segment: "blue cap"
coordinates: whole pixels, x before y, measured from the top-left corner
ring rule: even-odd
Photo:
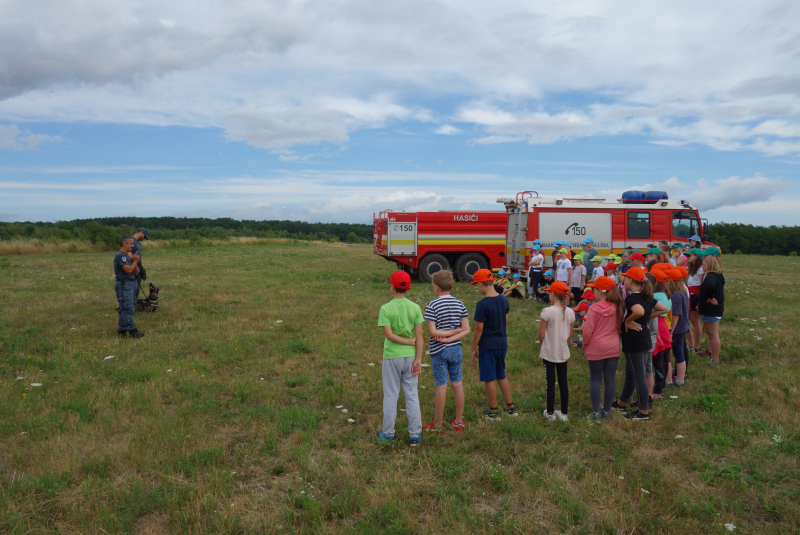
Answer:
[[[585,243],[594,243],[595,240],[591,237],[587,237],[585,241]]]
[[[557,241],[553,244],[556,246],[563,244],[564,242],[561,241]]]
[[[515,279],[520,279],[520,275],[518,274],[514,274],[512,278]]]
[[[541,239],[535,239],[534,242],[534,244],[539,244],[541,243],[540,240]]]
[[[547,270],[544,274],[544,276],[552,276],[553,274],[552,270]]]
[[[534,245],[532,248],[532,249],[537,251],[541,249],[540,245]]]
[[[498,271],[498,275],[504,275],[507,273],[502,269]]]
[[[693,235],[690,239],[690,241],[693,241],[702,242],[702,240],[700,236],[698,235]]]

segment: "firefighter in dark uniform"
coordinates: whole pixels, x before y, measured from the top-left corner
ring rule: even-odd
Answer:
[[[113,263],[116,282],[115,291],[119,305],[118,328],[118,336],[125,336],[129,333],[132,338],[141,338],[144,334],[138,330],[133,320],[135,311],[136,294],[137,290],[135,277],[138,272],[139,255],[131,254],[134,243],[134,238],[125,235],[120,241],[121,248],[115,255]]]
[[[148,230],[142,226],[133,236],[133,254],[138,255],[139,259],[138,265],[139,271],[135,277],[137,289],[137,297],[139,292],[141,289],[141,281],[146,279],[146,272],[142,263],[143,249],[140,240],[149,240]]]

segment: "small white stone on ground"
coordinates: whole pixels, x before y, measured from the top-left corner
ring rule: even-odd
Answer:
[[[103,359],[104,361],[109,360],[115,358],[113,357],[115,356],[112,355],[108,356]]]
[[[733,531],[737,528],[736,527],[734,524],[730,523],[726,523],[724,526],[727,530],[732,532]]]
[[[347,421],[352,424],[353,423],[355,423],[355,420],[351,418],[348,418]]]
[[[343,408],[343,405],[339,405],[334,408],[340,409]]]
[[[355,377],[359,374],[355,373],[350,374],[354,377]]]
[[[676,434],[675,439],[682,439],[685,437],[682,435],[677,435]]]
[[[42,383],[31,383],[30,386],[33,387],[41,387],[42,385]]]
[[[375,364],[371,362],[366,365],[371,366],[373,366],[374,368]]]
[[[341,412],[345,414],[348,413],[348,409],[344,408],[342,410],[341,408]]]

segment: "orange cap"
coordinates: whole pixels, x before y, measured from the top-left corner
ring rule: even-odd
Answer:
[[[610,290],[616,284],[612,278],[603,276],[600,276],[594,281],[586,285],[589,287],[593,287],[599,290],[606,291]]]
[[[664,271],[659,269],[653,269],[651,272],[654,276],[657,282],[664,282],[668,279]]]
[[[677,266],[676,269],[680,272],[682,277],[685,278],[689,276],[688,270],[683,266]]]
[[[480,269],[474,274],[473,279],[472,285],[479,283],[495,280],[495,278],[492,273],[489,269]]]
[[[564,295],[571,296],[571,292],[567,284],[561,281],[555,281],[549,286],[543,289],[546,291]]]
[[[625,276],[627,276],[636,281],[641,282],[645,277],[645,270],[635,266],[630,268],[625,272]]]
[[[676,267],[674,267],[666,271],[667,278],[672,281],[677,281],[682,280],[683,276],[679,269]]]

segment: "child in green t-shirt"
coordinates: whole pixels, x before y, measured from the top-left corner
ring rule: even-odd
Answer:
[[[406,299],[405,294],[412,284],[409,274],[403,271],[395,271],[390,278],[393,300],[381,307],[377,326],[382,327],[385,338],[382,368],[382,378],[384,394],[382,432],[377,436],[380,442],[394,441],[397,404],[401,386],[405,397],[410,445],[415,446],[421,442],[422,423],[418,392],[418,376],[420,372],[424,341],[422,326],[424,320],[420,306]]]

